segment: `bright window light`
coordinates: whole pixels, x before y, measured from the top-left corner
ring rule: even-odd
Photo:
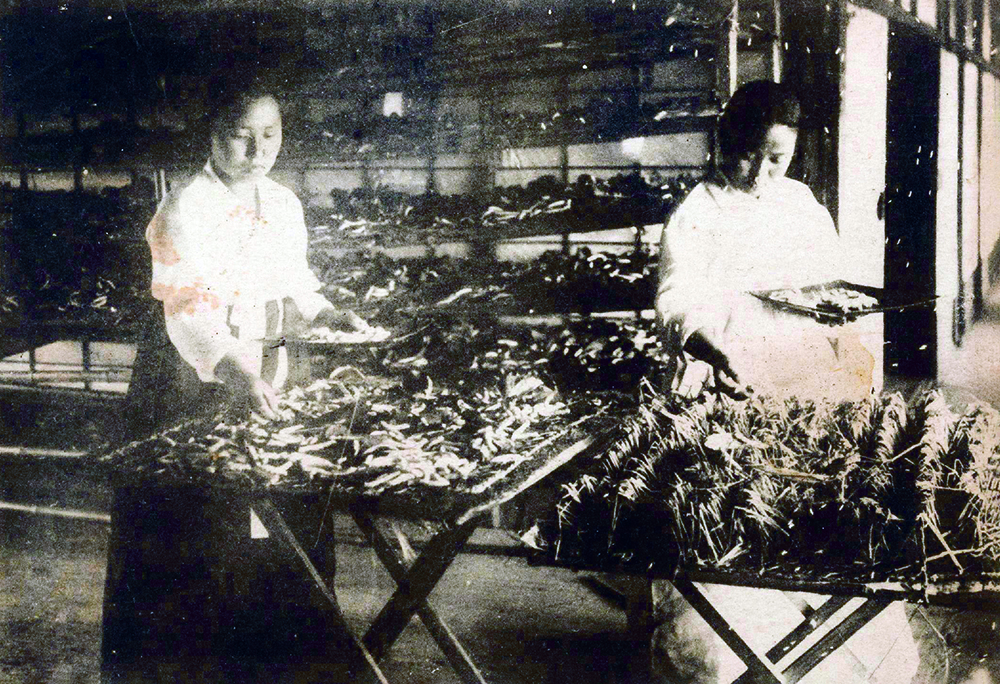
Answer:
[[[403,94],[399,92],[389,92],[385,94],[383,102],[383,116],[388,117],[395,113],[398,116],[402,116],[404,112],[403,98]]]

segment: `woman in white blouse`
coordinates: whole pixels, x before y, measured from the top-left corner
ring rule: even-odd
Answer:
[[[282,117],[276,98],[257,86],[229,92],[216,101],[211,127],[211,157],[202,170],[169,192],[145,232],[152,256],[152,295],[162,303],[166,333],[173,349],[164,349],[162,329],[153,330],[155,355],[140,355],[136,365],[139,423],[131,433],[147,431],[195,407],[204,394],[217,394],[218,387],[202,388],[201,383],[224,384],[236,398],[266,417],[273,417],[275,393],[288,379],[287,349],[265,342],[285,334],[293,334],[306,325],[363,328],[367,324],[351,311],[336,311],[318,291],[321,285],[307,264],[307,234],[300,202],[290,190],[268,178],[282,143]],[[167,396],[149,397],[149,389],[162,394],[165,383],[175,390]],[[160,409],[150,413],[150,401]],[[182,363],[179,369],[174,350]]]
[[[739,399],[752,390],[776,396],[839,400],[864,397],[872,391],[873,357],[852,334],[838,336],[836,329],[765,307],[750,291],[818,284],[844,277],[846,263],[831,216],[806,185],[785,177],[796,147],[801,106],[792,92],[783,85],[764,81],[746,84],[734,94],[719,120],[719,139],[722,158],[717,172],[696,187],[671,216],[663,231],[657,313],[674,351],[673,390],[693,397],[710,385]],[[741,666],[669,582],[658,581],[653,584],[654,612],[660,618],[653,641],[654,669],[668,681],[707,684],[734,680]],[[919,666],[919,656],[902,603],[895,603],[804,680],[810,682],[871,682],[907,684]],[[707,584],[712,600],[745,634],[764,635],[784,626],[783,634],[802,621],[802,614],[778,592]]]
[[[842,400],[865,397],[872,389],[873,358],[858,342],[857,336],[770,308],[748,293],[753,291],[813,285],[845,277],[847,263],[829,212],[816,200],[808,186],[785,176],[795,151],[800,112],[798,101],[779,84],[755,81],[736,91],[719,121],[721,161],[717,172],[696,187],[671,216],[663,232],[657,310],[677,349],[674,390],[696,395],[707,382],[714,382],[723,390],[739,394],[748,388],[774,395]]]
[[[129,437],[139,437],[190,414],[233,400],[266,417],[274,417],[276,393],[289,376],[285,348],[266,342],[309,325],[363,328],[368,324],[351,312],[335,310],[319,292],[321,285],[307,265],[307,237],[301,204],[292,192],[268,178],[282,142],[282,120],[277,98],[255,86],[229,87],[213,104],[210,159],[201,170],[166,196],[145,233],[152,257],[152,294],[160,303],[139,350],[129,390]],[[296,560],[259,520],[246,493],[177,480],[164,482],[123,472],[116,483],[103,618],[103,663],[112,676],[155,681],[155,671],[170,662],[186,675],[219,670],[217,681],[242,681],[258,676],[264,681],[297,680],[301,670],[340,663],[348,636],[315,591]],[[333,581],[332,537],[323,496],[283,496],[273,493],[276,503],[300,539],[315,539],[324,526],[323,543],[308,544],[313,563]]]

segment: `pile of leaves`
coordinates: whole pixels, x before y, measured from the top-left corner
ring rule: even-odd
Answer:
[[[556,520],[547,522],[549,553],[561,561],[596,566],[636,565],[643,568],[733,569],[788,576],[865,578],[877,573],[909,577],[1000,571],[1000,505],[996,497],[1000,473],[1000,413],[980,405],[955,416],[937,392],[924,393],[907,404],[899,394],[886,394],[855,403],[823,404],[756,397],[742,403],[719,399],[689,404],[648,389],[640,404],[606,436],[606,448],[565,485]]]
[[[465,316],[443,315],[424,320],[419,327],[400,337],[386,351],[381,361],[389,373],[402,374],[404,384],[417,387],[423,384],[425,375],[455,387],[479,387],[516,373],[537,373],[549,385],[563,392],[616,392],[633,395],[643,380],[654,377],[660,368],[661,343],[650,319],[584,319],[553,327],[503,327],[489,319],[479,320]]]
[[[394,114],[387,117],[370,117],[354,113],[344,113],[332,116],[321,122],[300,121],[294,132],[286,138],[283,144],[287,153],[292,152],[297,155],[320,156],[330,161],[355,162],[381,160],[392,161],[404,156],[425,156],[431,152],[429,120],[426,116],[400,117]]]
[[[567,137],[593,139],[619,140],[624,138],[655,134],[658,123],[679,118],[712,117],[718,114],[720,107],[718,102],[713,96],[693,95],[666,98],[657,102],[639,102],[637,92],[633,102],[622,101],[622,94],[600,96],[592,99],[584,106],[568,107],[545,112],[500,112],[496,131],[510,147],[537,146],[548,138],[550,144],[558,143]]]
[[[89,278],[86,270],[78,283],[56,283],[48,272],[39,274],[45,279],[36,294],[33,315],[40,320],[66,320],[82,324],[90,324],[103,327],[134,324],[140,320],[152,301],[147,288],[142,287],[120,273],[107,277],[99,274]]]
[[[118,467],[155,477],[191,480],[220,478],[258,486],[298,487],[335,485],[340,492],[360,492],[373,496],[404,491],[417,498],[427,490],[448,488],[449,493],[481,493],[551,445],[555,439],[590,418],[592,411],[570,405],[535,374],[516,374],[472,392],[459,392],[428,381],[417,393],[385,378],[367,377],[352,367],[342,367],[328,378],[282,395],[276,422],[253,417],[241,420],[226,412],[193,420],[120,449],[103,458]]]
[[[652,308],[655,296],[658,264],[656,257],[647,251],[638,250],[628,254],[613,254],[605,252],[593,252],[584,246],[570,255],[554,251],[546,253],[526,267],[508,289],[518,304],[527,304],[530,310],[563,312],[618,311],[632,311]]]
[[[17,194],[13,207],[14,229],[11,233],[11,251],[18,254],[8,277],[10,295],[18,298],[25,318],[37,320],[59,320],[110,328],[137,321],[149,305],[148,284],[149,275],[148,251],[141,235],[155,208],[151,203],[136,202],[126,195],[98,195],[89,193],[33,192]]]
[[[547,252],[531,263],[497,262],[493,268],[484,268],[481,260],[441,256],[395,260],[381,253],[367,254],[354,253],[335,258],[316,249],[311,255],[313,269],[324,284],[324,293],[331,302],[374,314],[381,312],[388,316],[403,309],[437,311],[476,308],[496,314],[590,313],[596,311],[634,311],[652,308],[655,295],[657,262],[655,256],[643,250],[622,254],[595,252],[583,247],[570,254],[554,251]]]
[[[498,187],[476,195],[448,196],[432,193],[415,196],[386,188],[331,191],[333,208],[311,208],[306,218],[314,248],[408,244],[429,245],[448,240],[499,240],[535,235],[634,227],[660,223],[696,184],[696,179],[690,175],[662,176],[656,172],[646,176],[637,169],[604,180],[582,175],[570,184],[549,175],[533,180],[522,186]]]
[[[0,322],[5,321],[10,321],[18,318],[23,313],[23,298],[17,294],[11,293],[0,292]]]

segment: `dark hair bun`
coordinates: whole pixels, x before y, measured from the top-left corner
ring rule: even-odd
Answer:
[[[769,129],[775,125],[784,125],[794,128],[799,126],[801,111],[800,102],[793,90],[787,85],[768,81],[753,81],[739,88],[733,95],[723,110],[719,120],[719,135],[720,151],[724,160],[732,161],[747,157],[763,143]]]

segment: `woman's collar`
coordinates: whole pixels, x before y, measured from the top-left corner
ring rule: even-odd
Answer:
[[[203,171],[212,183],[217,183],[223,189],[237,202],[245,204],[246,202],[239,194],[226,184],[214,169],[210,158],[204,166]],[[253,184],[254,195],[258,196],[262,193],[263,189],[260,182]]]
[[[229,189],[215,171],[210,157],[204,166],[203,171],[213,183],[217,183],[224,187],[228,190]]]
[[[739,197],[743,197],[755,199],[762,199],[764,195],[763,188],[756,184],[748,188],[744,188],[732,181],[728,175],[721,169],[716,169],[710,177],[712,183],[713,183],[725,191],[734,193]]]

